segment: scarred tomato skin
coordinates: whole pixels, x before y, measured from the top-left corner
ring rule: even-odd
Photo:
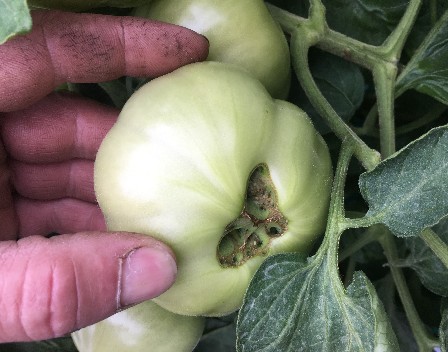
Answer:
[[[238,309],[251,278],[266,256],[276,253],[298,251],[306,254],[325,227],[332,176],[332,170],[328,148],[304,112],[294,105],[271,97],[261,83],[245,71],[235,66],[214,62],[204,62],[188,65],[162,77],[153,80],[138,90],[125,105],[116,123],[104,140],[97,155],[94,174],[96,195],[109,229],[113,231],[122,230],[152,235],[166,243],[175,251],[178,265],[178,275],[174,286],[153,301],[166,309],[179,314],[210,316],[221,316]],[[269,171],[280,212],[287,222],[283,235],[272,239],[262,253],[234,267],[224,266],[218,259],[217,250],[226,229],[241,213],[244,206],[248,180],[253,170],[260,165],[266,165]]]

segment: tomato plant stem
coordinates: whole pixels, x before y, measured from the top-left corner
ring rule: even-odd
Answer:
[[[354,146],[354,153],[367,170],[371,170],[379,163],[380,159],[378,152],[367,146],[349,127],[339,116],[320,91],[313,78],[308,65],[308,53],[311,43],[303,38],[308,36],[306,28],[300,27],[295,31],[291,40],[291,52],[295,59],[293,62],[297,76],[303,88],[311,102],[318,112],[325,120],[328,125],[340,139],[349,141]]]
[[[422,0],[410,0],[406,10],[399,23],[383,44],[379,47],[378,50],[384,54],[380,55],[388,61],[393,62],[396,66],[399,59],[405,43],[417,18],[418,13],[422,3]]]
[[[447,269],[448,267],[448,245],[442,241],[438,235],[435,232],[428,228],[428,229],[423,230],[420,236],[426,244],[437,256]]]
[[[383,157],[391,154],[395,149],[395,135],[393,114],[394,87],[397,70],[397,64],[405,42],[415,21],[422,2],[421,0],[411,0],[399,24],[387,39],[382,46],[375,46],[364,43],[332,30],[328,26],[325,19],[325,9],[320,0],[311,1],[311,5],[308,20],[271,5],[269,10],[286,31],[291,34],[291,49],[295,71],[308,97],[318,111],[338,137],[342,139],[349,136],[355,146],[354,154],[368,170],[374,167],[379,161],[372,152],[340,118],[320,92],[312,77],[307,60],[309,48],[314,45],[319,48],[348,60],[368,69],[372,70],[378,95],[378,105],[380,120],[382,153]]]
[[[366,136],[378,137],[378,133],[376,124],[377,124],[378,117],[377,104],[375,103],[367,114],[363,124],[361,127],[352,127],[355,132],[359,135]]]
[[[344,140],[342,144],[338,160],[331,196],[328,220],[324,241],[319,251],[328,250],[327,254],[334,265],[330,265],[330,270],[333,270],[334,277],[339,277],[338,270],[338,246],[340,237],[345,229],[344,191],[345,182],[349,163],[353,153],[353,147],[351,143]]]
[[[269,3],[265,3],[272,17],[279,23],[285,33],[291,34],[296,28],[298,24],[307,21],[307,19],[280,8],[276,6]]]
[[[431,337],[427,331],[425,326],[421,320],[415,306],[408,287],[402,270],[394,264],[398,259],[397,249],[393,235],[387,230],[383,237],[381,237],[380,242],[385,250],[385,254],[390,264],[390,270],[407,317],[412,331],[420,351],[425,352],[430,351],[440,343]]]
[[[421,0],[411,0],[405,13],[401,21],[394,31],[380,48],[387,60],[383,62],[378,62],[373,69],[374,82],[377,93],[377,101],[380,126],[380,131],[381,153],[383,158],[387,158],[395,152],[394,109],[394,89],[396,82],[397,65],[396,63],[401,55],[402,49],[416,18],[421,4]],[[437,343],[430,337],[418,314],[411,296],[402,270],[394,265],[398,257],[394,236],[387,230],[380,240],[391,268],[390,269],[408,320],[417,342],[420,351],[427,351],[435,347]]]
[[[285,31],[291,35],[291,52],[295,72],[310,101],[332,130],[343,142],[341,153],[335,178],[326,236],[323,244],[331,251],[336,250],[339,237],[345,229],[355,227],[367,227],[373,225],[372,219],[343,219],[343,186],[346,174],[342,169],[345,161],[350,159],[349,150],[353,150],[354,154],[367,170],[371,170],[379,164],[380,160],[377,152],[366,145],[359,137],[338,115],[320,91],[312,76],[308,62],[308,54],[310,47],[314,46],[355,63],[372,71],[377,97],[377,102],[363,128],[371,130],[376,121],[376,112],[379,118],[381,154],[382,158],[387,158],[395,152],[394,99],[403,92],[394,92],[397,79],[398,64],[405,42],[409,35],[421,6],[422,0],[411,0],[399,24],[381,46],[370,45],[329,29],[325,19],[325,8],[320,0],[310,0],[309,18],[305,19],[270,5],[270,11]],[[393,264],[398,258],[395,240],[392,234],[386,229],[380,239],[390,266],[393,277],[407,317],[421,351],[426,351],[438,344],[429,335],[417,312],[411,296],[402,270]],[[437,244],[440,239],[425,232],[421,237],[430,242],[429,247],[447,248]],[[358,244],[362,246],[374,239],[366,238]],[[445,262],[447,258],[443,250],[439,254]]]
[[[386,158],[395,152],[395,134],[394,111],[394,89],[397,67],[391,64],[380,63],[374,67],[373,74],[376,91],[380,130],[380,139],[381,153],[383,158]]]

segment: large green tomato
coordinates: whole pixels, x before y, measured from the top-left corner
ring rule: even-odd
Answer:
[[[79,352],[139,352],[146,351],[169,352],[191,352],[199,341],[204,328],[205,318],[181,316],[167,311],[151,301],[147,301],[116,314],[98,323],[72,333],[72,338]]]
[[[179,314],[213,316],[223,315],[238,309],[250,280],[266,256],[274,253],[296,251],[307,252],[325,226],[332,176],[330,157],[325,143],[303,111],[288,102],[272,99],[262,84],[240,68],[223,63],[203,62],[185,66],[169,74],[151,81],[137,91],[125,105],[116,123],[103,141],[96,158],[94,178],[97,198],[110,230],[126,230],[155,236],[171,246],[177,256],[178,274],[175,284],[155,301],[166,309]]]
[[[193,30],[206,36],[210,40],[209,61],[221,61],[236,64],[246,69],[262,82],[274,98],[286,98],[289,90],[290,80],[290,56],[287,41],[281,29],[271,16],[263,0],[156,0],[144,6],[136,9],[135,15],[180,25]]]

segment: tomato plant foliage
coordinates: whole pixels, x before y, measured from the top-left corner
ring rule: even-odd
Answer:
[[[3,43],[13,35],[26,32],[30,30],[32,25],[31,21],[31,17],[25,0],[19,0],[11,2],[6,0],[0,0],[0,44]]]
[[[369,210],[366,216],[374,218],[379,222],[386,224],[396,236],[416,236],[427,227],[437,224],[448,212],[448,200],[446,196],[448,184],[448,165],[445,159],[448,151],[448,130],[445,126],[433,130],[425,136],[409,145],[393,157],[384,161],[374,170],[360,176],[360,188],[363,195],[369,204]]]
[[[393,351],[447,351],[448,344],[448,113],[448,5],[446,1],[401,0],[397,1],[377,0],[336,1],[324,0],[295,1],[274,0],[265,4],[288,38],[294,74],[288,100],[304,109],[327,141],[336,169],[327,226],[321,240],[309,257],[295,253],[273,255],[265,260],[253,278],[239,312],[226,317],[207,318],[205,330],[196,351]],[[127,77],[95,86],[78,85],[76,91],[120,108],[142,81]],[[30,29],[29,11],[25,3],[0,1],[0,41]],[[0,345],[0,351],[53,351],[57,345],[62,351],[77,351],[68,338],[33,344],[16,344]],[[100,12],[117,13],[114,6]]]

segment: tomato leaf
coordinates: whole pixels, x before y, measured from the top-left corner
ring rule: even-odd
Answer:
[[[328,11],[327,20],[331,28],[369,44],[378,45],[382,44],[400,20],[408,4],[408,0],[396,0],[393,2],[386,0],[341,0],[337,1],[331,0],[326,0],[324,3]]]
[[[359,180],[359,185],[362,195],[369,205],[369,209],[366,216],[374,218],[376,222],[385,224],[395,235],[401,237],[416,236],[425,228],[437,224],[448,212],[448,199],[446,195],[448,188],[448,126],[433,129],[422,137],[413,142],[390,158],[382,162],[373,171],[362,174]]]
[[[372,351],[377,346],[382,345],[384,351],[394,351],[398,348],[395,336],[386,317],[384,310],[371,283],[363,273],[357,271],[350,286],[345,290],[341,284],[339,277],[331,274],[329,268],[331,264],[328,255],[317,256],[307,259],[297,254],[281,254],[267,259],[254,276],[243,303],[237,325],[237,350],[242,352],[259,351],[304,351],[308,350],[325,351]]]
[[[0,0],[0,44],[2,44],[15,35],[20,34],[27,32],[31,29],[32,25],[32,21],[29,9],[26,0],[16,0],[12,1],[8,0]]]
[[[431,30],[435,23],[444,13],[448,8],[448,3],[443,1],[434,2],[424,1],[422,4],[418,17],[406,42],[405,49],[404,47],[405,53],[409,56],[413,56],[417,50],[421,45]]]
[[[397,91],[403,91],[413,89],[425,94],[429,95],[443,103],[448,105],[448,68],[447,64],[448,60],[448,12],[447,10],[428,35],[420,47],[407,65],[405,69],[400,76],[396,86]]]
[[[425,287],[436,294],[447,297],[448,295],[448,270],[431,249],[427,246],[423,240],[418,237],[406,238],[406,246],[409,250],[409,254],[403,262],[403,265],[412,269],[416,272]],[[443,219],[440,224],[435,226],[434,230],[439,236],[442,241],[448,244],[448,219]]]

